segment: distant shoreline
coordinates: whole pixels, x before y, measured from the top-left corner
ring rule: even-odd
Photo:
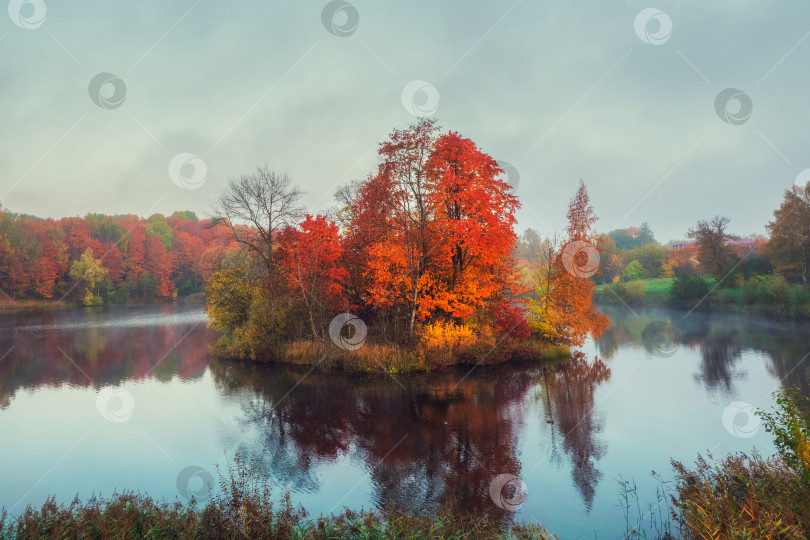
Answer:
[[[701,312],[759,316],[765,316],[779,319],[798,320],[810,320],[810,303],[791,304],[787,302],[777,303],[750,302],[746,300],[744,287],[718,288],[710,291],[709,295],[699,303],[697,299],[690,305],[673,303],[668,296],[673,278],[657,278],[655,279],[637,280],[637,282],[620,282],[627,290],[632,283],[640,283],[643,288],[642,294],[617,294],[606,289],[606,285],[599,285],[594,292],[594,302],[597,306],[601,305],[652,308],[665,308],[697,311]],[[710,282],[710,289],[714,284]]]
[[[87,309],[108,307],[115,306],[148,306],[190,302],[204,304],[204,293],[195,293],[185,296],[179,297],[175,299],[145,302],[140,302],[114,303],[97,306],[88,307],[75,302],[60,300],[36,299],[25,299],[9,300],[5,298],[0,299],[0,313],[7,313],[31,311],[51,311],[73,309]]]

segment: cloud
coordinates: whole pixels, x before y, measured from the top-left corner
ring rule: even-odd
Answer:
[[[365,177],[377,163],[373,148],[393,129],[414,120],[401,102],[401,91],[413,79],[433,84],[441,96],[437,114],[444,127],[460,131],[498,159],[512,163],[521,174],[519,227],[562,229],[565,205],[580,177],[588,184],[603,230],[648,221],[661,241],[679,237],[698,220],[718,213],[732,217],[732,230],[743,234],[761,231],[798,172],[810,166],[806,159],[808,110],[804,103],[810,42],[803,24],[810,14],[808,4],[792,0],[775,9],[763,3],[660,4],[673,24],[671,36],[660,46],[643,42],[634,31],[634,18],[644,6],[591,1],[574,5],[561,1],[471,5],[463,1],[394,3],[352,1],[360,17],[356,31],[343,38],[324,29],[320,3],[241,2],[237,5],[187,1],[146,6],[81,0],[65,5],[48,2],[47,16],[39,28],[26,30],[8,20],[0,25],[0,81],[3,85],[0,167],[2,205],[16,211],[56,217],[91,212],[168,212],[182,208],[204,213],[227,179],[265,163],[289,173],[308,193],[306,203],[323,209],[333,202],[327,195],[338,182]],[[209,174],[203,186],[191,192],[177,188],[168,176],[169,160],[184,151],[204,159]],[[101,109],[88,96],[89,81],[99,72],[113,73],[127,83],[126,101],[116,110]],[[739,88],[752,98],[753,113],[743,125],[726,125],[714,111],[715,96],[725,88]]]

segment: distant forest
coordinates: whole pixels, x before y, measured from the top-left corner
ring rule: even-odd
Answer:
[[[0,289],[5,301],[30,298],[75,301],[90,305],[108,303],[145,302],[159,301],[202,291],[207,277],[218,266],[231,244],[208,220],[199,220],[193,212],[176,212],[168,217],[156,213],[145,220],[134,215],[112,216],[91,213],[83,218],[42,219],[32,216],[14,214],[0,207]]]

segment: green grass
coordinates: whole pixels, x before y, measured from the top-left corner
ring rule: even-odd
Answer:
[[[673,284],[674,278],[652,278],[639,280],[643,284],[645,296],[668,297]],[[724,288],[723,290],[727,291],[737,299],[743,300],[743,288],[739,287],[734,288]],[[717,280],[708,276],[705,280],[710,289],[716,286]],[[604,291],[605,285],[603,284],[595,287],[595,292],[600,293]],[[621,282],[626,286],[633,282]]]
[[[646,295],[659,296],[668,296],[673,284],[674,278],[653,278],[640,280],[644,286],[644,291]],[[706,278],[705,280],[710,288],[715,286],[717,280],[713,278]],[[740,288],[727,289],[739,294],[739,297],[742,298],[743,289]],[[597,292],[603,292],[605,285],[599,285],[595,288]],[[630,282],[622,282],[626,285]]]
[[[672,278],[657,278],[655,279],[651,279],[643,280],[644,286],[644,290],[647,295],[654,295],[665,296],[669,295],[674,279]]]

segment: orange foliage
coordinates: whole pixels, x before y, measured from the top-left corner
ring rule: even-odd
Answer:
[[[400,313],[409,336],[413,336],[414,323],[435,317],[459,321],[482,316],[492,305],[519,292],[517,273],[511,255],[516,243],[514,214],[520,204],[501,176],[503,172],[492,157],[478,149],[472,141],[452,132],[436,137],[434,120],[423,119],[408,129],[394,131],[389,140],[380,146],[382,160],[377,174],[361,185],[353,205],[352,220],[346,237],[350,251],[363,250],[363,283],[371,305],[387,312]]]
[[[538,277],[538,299],[532,306],[534,328],[542,335],[551,340],[581,347],[589,333],[597,340],[609,325],[609,318],[594,308],[593,299],[594,283],[588,278],[594,273],[597,253],[598,237],[591,229],[597,218],[590,204],[585,184],[581,183],[570,203],[568,213],[567,242],[540,271]]]
[[[343,305],[343,287],[342,282],[347,276],[346,270],[338,265],[342,253],[342,249],[337,225],[321,215],[314,216],[306,215],[299,229],[287,228],[280,233],[281,262],[287,277],[289,291],[299,292],[293,296],[304,305],[308,313],[313,337],[320,338],[315,321],[327,311],[335,312]]]

